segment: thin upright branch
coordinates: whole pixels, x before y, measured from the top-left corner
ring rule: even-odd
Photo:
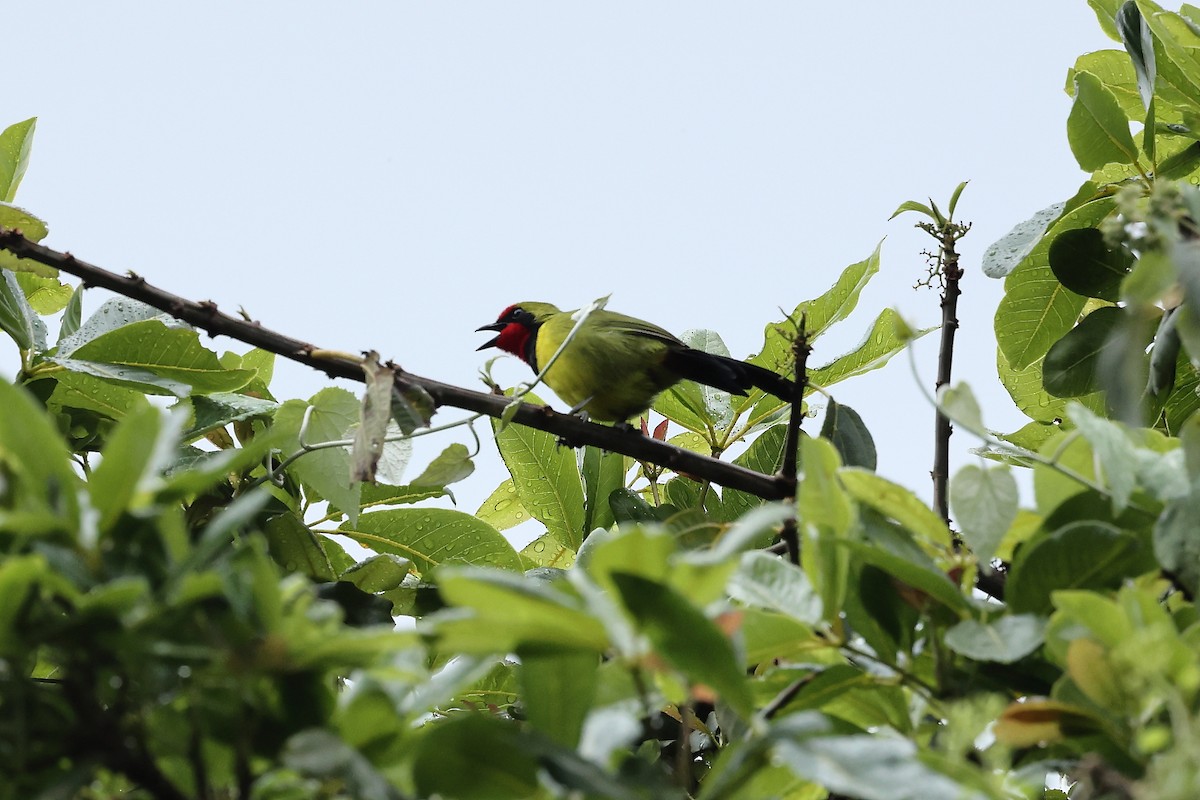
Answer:
[[[360,358],[330,350],[278,333],[256,322],[226,314],[210,301],[195,302],[158,288],[136,274],[119,275],[24,238],[18,231],[0,230],[0,249],[78,277],[87,285],[101,287],[159,309],[214,336],[223,335],[316,369],[332,377],[364,382],[364,375]],[[792,488],[788,481],[689,451],[633,432],[588,422],[574,416],[558,413],[548,407],[524,404],[511,417],[512,422],[554,434],[566,445],[577,447],[589,445],[662,466],[772,501],[786,497]],[[438,406],[454,407],[497,418],[503,417],[511,398],[461,388],[410,373],[396,366],[396,386],[421,387]]]
[[[789,500],[794,502],[798,484],[799,452],[801,427],[803,419],[803,397],[808,386],[807,361],[811,351],[806,328],[806,317],[801,314],[792,347],[795,365],[795,380],[791,400],[791,411],[787,427],[783,458],[779,478],[790,482]],[[800,562],[800,550],[797,519],[794,514],[786,520],[780,535],[787,548],[790,561],[797,566]]]
[[[968,231],[970,227],[946,220],[943,224],[919,223],[919,227],[939,241],[938,252],[931,255],[931,264],[942,287],[941,305],[942,320],[935,394],[951,382],[955,338],[959,323],[957,316],[957,303],[961,294],[960,281],[963,275],[955,243]],[[950,419],[940,409],[936,412],[934,459],[932,471],[934,506],[948,527],[950,520],[947,489],[949,477],[949,443],[953,430]]]

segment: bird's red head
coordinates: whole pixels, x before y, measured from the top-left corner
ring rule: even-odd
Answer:
[[[537,325],[534,315],[517,304],[507,308],[502,312],[494,323],[479,327],[477,331],[497,331],[498,335],[476,349],[482,350],[491,347],[495,347],[517,356],[531,365],[533,354],[530,347]]]

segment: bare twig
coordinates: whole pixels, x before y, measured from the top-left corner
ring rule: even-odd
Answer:
[[[969,226],[947,220],[941,224],[920,222],[919,227],[939,241],[938,251],[931,255],[931,266],[942,287],[941,305],[942,313],[941,335],[935,393],[950,382],[951,378],[955,337],[959,324],[957,317],[957,302],[961,294],[960,281],[963,275],[955,243],[969,230]],[[931,473],[935,508],[949,527],[950,521],[947,486],[949,478],[949,440],[953,431],[950,419],[939,410],[936,415],[934,464]]]
[[[806,316],[802,314],[797,324],[796,334],[792,347],[795,364],[795,380],[791,400],[791,411],[787,427],[783,458],[779,478],[789,482],[790,490],[788,499],[794,502],[797,490],[800,435],[803,418],[803,397],[808,387],[807,360],[811,352],[806,329]],[[786,544],[790,561],[797,566],[800,562],[800,550],[797,518],[793,515],[786,520],[780,533],[781,541]]]
[[[64,253],[27,240],[18,231],[0,231],[0,247],[16,255],[79,277],[86,285],[100,287],[158,308],[207,332],[211,336],[224,335],[316,369],[332,377],[362,382],[364,377],[360,361],[284,335],[253,322],[221,312],[213,302],[195,302],[162,290],[136,275],[118,275]],[[557,435],[567,446],[593,446],[663,466],[766,499],[780,499],[788,495],[790,484],[777,476],[768,476],[736,465],[691,452],[639,434],[589,422],[539,406],[526,404],[517,409],[511,421]],[[426,391],[438,406],[455,407],[501,419],[510,398],[469,390],[416,375],[396,367],[396,385],[418,386]]]

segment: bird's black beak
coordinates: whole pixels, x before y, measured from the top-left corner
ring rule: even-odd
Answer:
[[[476,332],[489,331],[500,331],[508,324],[504,322],[497,322],[482,326],[476,329]],[[499,340],[499,335],[491,339],[484,344],[477,348],[477,351],[496,346]]]

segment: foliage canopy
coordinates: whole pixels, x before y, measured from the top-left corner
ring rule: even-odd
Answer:
[[[1069,199],[1036,213],[985,253],[983,271],[1006,282],[995,320],[998,377],[1030,423],[1007,435],[988,431],[967,387],[943,388],[941,412],[985,443],[948,486],[955,528],[904,486],[875,473],[875,448],[860,416],[834,400],[837,384],[881,367],[919,334],[885,308],[855,351],[803,373],[824,425],[789,452],[790,405],[760,392],[736,398],[687,382],[660,396],[653,437],[769,475],[798,462],[794,498],[773,502],[614,452],[562,448],[551,434],[495,419],[492,437],[510,474],[474,514],[453,507],[452,485],[472,475],[472,449],[456,441],[412,478],[409,435],[429,425],[429,398],[380,384],[373,361],[364,398],[330,387],[305,400],[274,397],[271,352],[214,352],[181,320],[128,297],[109,299],[85,317],[83,291],[37,260],[0,250],[0,327],[21,352],[15,381],[0,382],[0,798],[654,798],[1012,798],[1065,796],[1045,776],[1067,776],[1073,797],[1195,798],[1200,792],[1195,743],[1200,734],[1200,417],[1200,88],[1200,8],[1169,12],[1150,1],[1089,0],[1104,30],[1123,47],[1082,55],[1068,73],[1068,143],[1088,178]],[[882,260],[879,247],[766,331],[754,363],[790,373],[799,324],[809,342],[848,317]],[[12,203],[29,161],[33,119],[0,133],[0,226],[40,242],[48,226]],[[947,205],[905,202],[935,233],[953,226],[961,185]],[[1008,565],[1001,602],[974,589],[998,561]],[[518,551],[504,532],[531,519],[541,535]],[[799,538],[799,564],[776,554],[780,527]],[[1032,473],[1032,503],[1022,508],[1014,471]],[[718,333],[700,331],[691,344],[724,354]]]

